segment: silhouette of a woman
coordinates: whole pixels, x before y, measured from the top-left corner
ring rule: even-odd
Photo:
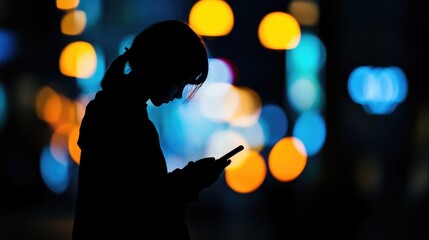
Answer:
[[[202,38],[191,29],[184,21],[168,20],[151,25],[136,36],[130,48],[112,62],[106,72],[101,83],[102,88],[88,104],[81,124],[78,142],[81,152],[78,179],[78,185],[72,239],[190,239],[185,217],[185,208],[188,203],[198,200],[200,191],[216,182],[230,160],[216,161],[213,156],[189,162],[184,168],[168,172],[164,156],[160,145],[158,133],[147,112],[147,101],[151,101],[155,107],[181,98],[185,86],[193,86],[191,93],[185,97],[188,101],[208,77],[208,58],[206,45]],[[130,68],[130,72],[124,73],[127,62]]]

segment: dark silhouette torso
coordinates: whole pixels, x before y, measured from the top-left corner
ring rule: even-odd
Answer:
[[[145,239],[152,237],[159,239],[189,239],[189,234],[185,223],[184,212],[186,203],[195,199],[198,193],[181,188],[183,182],[178,174],[169,174],[159,141],[159,137],[155,127],[148,117],[146,103],[137,96],[120,91],[107,93],[101,90],[87,106],[85,116],[82,121],[78,144],[82,150],[79,168],[79,177],[73,239],[116,239]]]

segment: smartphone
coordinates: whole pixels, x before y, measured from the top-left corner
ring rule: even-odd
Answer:
[[[238,146],[224,155],[220,158],[217,160],[225,161],[229,159],[236,154],[244,149],[244,146],[242,145],[240,145]]]

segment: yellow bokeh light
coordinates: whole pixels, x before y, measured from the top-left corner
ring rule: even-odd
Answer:
[[[61,54],[59,64],[60,69],[61,73],[67,76],[81,78],[88,78],[92,77],[95,72],[97,64],[97,58],[96,53],[94,47],[90,43],[82,41],[77,41],[71,43],[64,48]]]
[[[58,9],[64,10],[68,10],[72,9],[77,8],[80,2],[79,0],[56,0],[56,5]]]
[[[297,20],[301,25],[309,26],[313,26],[317,24],[319,20],[319,7],[316,2],[306,1],[293,1],[289,6],[289,10],[290,12]]]
[[[298,46],[301,36],[301,30],[299,25],[296,19],[291,15],[287,13],[283,12],[271,12],[264,17],[260,23],[258,29],[258,36],[261,43],[265,48],[276,50],[285,50],[292,49]]]
[[[273,177],[280,181],[284,182],[291,181],[298,177],[301,174],[305,167],[307,162],[307,156],[304,144],[298,138],[292,137],[285,137],[276,143],[273,147],[269,155],[268,162],[269,169]]]
[[[244,160],[239,167],[235,167],[233,168],[227,167],[225,171],[225,178],[226,182],[231,189],[237,192],[242,193],[248,193],[253,192],[260,187],[266,177],[267,168],[265,161],[261,155],[256,151],[249,151]]]
[[[77,35],[81,34],[84,30],[86,25],[86,15],[84,11],[76,10],[74,10],[69,12],[64,15],[61,21],[61,32],[66,35]]]
[[[200,35],[205,36],[224,36],[230,33],[233,27],[234,23],[234,17],[233,12],[231,8],[227,2],[220,0],[200,0],[195,3],[191,9],[189,16],[189,24],[194,31]]]

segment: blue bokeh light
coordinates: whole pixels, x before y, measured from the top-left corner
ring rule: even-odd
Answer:
[[[58,161],[53,157],[51,153],[50,146],[48,145],[43,148],[40,158],[40,172],[43,180],[47,187],[53,192],[59,194],[63,193],[67,188],[69,184],[69,180],[68,161]]]
[[[259,120],[261,124],[264,131],[265,139],[265,146],[272,146],[285,136],[287,132],[288,128],[288,120],[287,116],[285,112],[281,107],[276,104],[266,104],[262,106],[261,114]]]
[[[308,111],[303,113],[298,117],[293,129],[293,136],[299,138],[303,143],[307,151],[308,156],[313,156],[318,153],[323,146],[326,138],[326,125],[324,120],[322,116],[318,113],[314,111]]]
[[[0,65],[4,64],[10,61],[15,56],[16,52],[16,41],[17,41],[15,36],[14,33],[8,30],[0,29],[0,50],[1,48],[0,55]]]
[[[399,103],[403,102],[405,100],[408,90],[407,78],[401,68],[395,66],[389,67],[360,66],[354,69],[351,73],[348,80],[348,91],[350,96],[353,101],[361,105],[366,112],[370,114],[389,114],[393,112]]]

